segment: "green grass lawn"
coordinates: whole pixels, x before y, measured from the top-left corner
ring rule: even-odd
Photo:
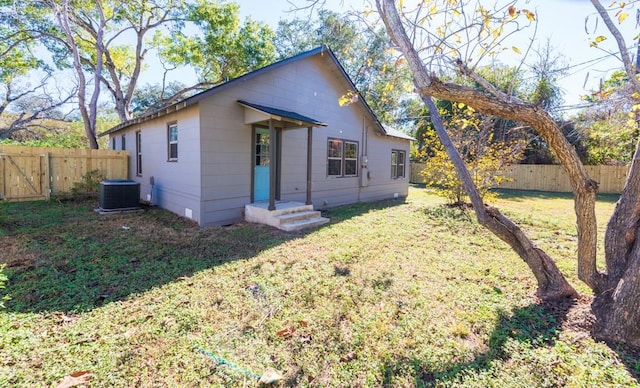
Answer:
[[[539,304],[534,297],[535,280],[522,261],[503,243],[477,225],[472,214],[443,206],[443,200],[424,188],[412,187],[407,200],[355,205],[328,210],[331,224],[305,233],[286,233],[264,226],[245,224],[204,229],[160,209],[121,215],[100,216],[93,212],[94,202],[58,202],[0,203],[0,263],[7,263],[9,301],[0,313],[0,386],[56,386],[66,375],[81,371],[92,372],[91,387],[258,386],[257,380],[249,376],[273,368],[282,375],[282,386],[391,386],[395,387],[428,386],[638,386],[640,362],[635,353],[591,340],[588,289],[578,286],[584,297],[575,303]],[[504,192],[497,205],[527,230],[541,246],[549,251],[574,285],[579,285],[575,272],[576,234],[571,196],[546,193]],[[603,225],[614,207],[616,197],[600,197],[597,212]],[[196,349],[196,345],[238,366],[221,365]]]

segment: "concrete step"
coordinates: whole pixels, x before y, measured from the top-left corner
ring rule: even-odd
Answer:
[[[315,227],[322,225],[331,221],[327,218],[321,217],[299,220],[282,224],[278,228],[285,231],[298,231],[304,229]]]
[[[320,217],[321,213],[320,211],[307,210],[301,211],[290,213],[280,215],[275,217],[280,220],[280,225],[308,219],[316,218]]]

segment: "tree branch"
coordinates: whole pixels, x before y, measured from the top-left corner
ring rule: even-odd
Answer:
[[[377,8],[384,21],[391,39],[405,56],[414,76],[416,90],[426,103],[429,96],[445,100],[465,103],[480,112],[525,123],[538,132],[555,152],[570,177],[575,197],[575,209],[578,221],[578,276],[593,289],[598,290],[604,286],[605,275],[598,272],[596,267],[597,237],[595,210],[595,194],[598,184],[590,179],[576,152],[566,139],[552,117],[548,113],[536,106],[498,92],[493,87],[493,94],[484,93],[471,88],[455,84],[443,83],[436,76],[428,74],[418,53],[409,40],[402,24],[393,0],[376,0]]]

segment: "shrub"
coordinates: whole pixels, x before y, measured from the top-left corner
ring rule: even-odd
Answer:
[[[96,169],[88,172],[82,176],[81,182],[74,183],[71,190],[71,194],[74,199],[92,199],[98,197],[99,187],[100,182],[106,179],[106,177],[101,171]]]
[[[4,309],[5,307],[4,302],[5,302],[9,299],[9,295],[1,295],[5,292],[1,291],[4,290],[8,281],[8,278],[4,272],[4,267],[5,269],[6,264],[1,264],[0,267],[0,309]]]
[[[448,131],[454,144],[460,153],[475,184],[481,197],[485,200],[491,200],[494,194],[490,190],[506,180],[504,172],[508,166],[522,159],[527,141],[515,138],[498,141],[494,139],[495,133],[495,124],[493,119],[476,114],[470,107],[454,105],[452,111],[447,117]],[[468,197],[453,165],[446,152],[439,143],[438,139],[431,137],[429,148],[432,154],[426,161],[426,168],[421,172],[426,184],[435,188],[439,194],[446,198],[451,205],[464,205]]]

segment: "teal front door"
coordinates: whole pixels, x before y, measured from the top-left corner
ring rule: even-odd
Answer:
[[[270,165],[270,153],[269,155],[270,139],[269,130],[265,128],[255,128],[254,151],[254,202],[261,201],[269,200]]]

